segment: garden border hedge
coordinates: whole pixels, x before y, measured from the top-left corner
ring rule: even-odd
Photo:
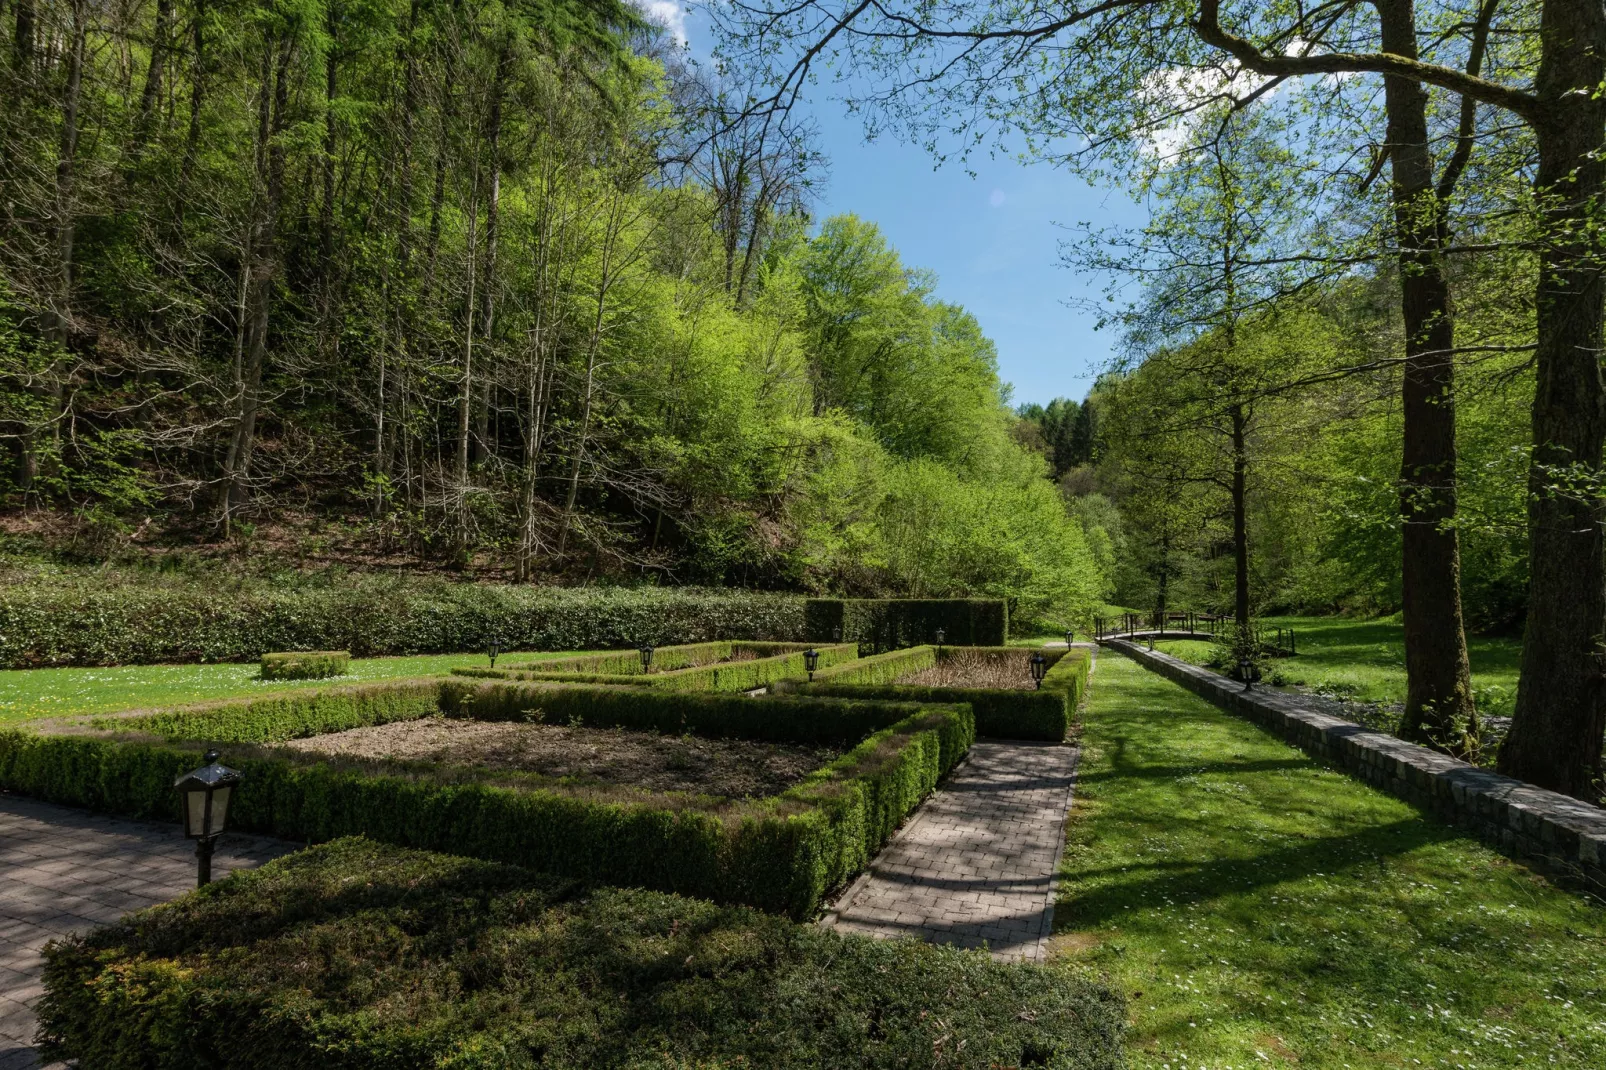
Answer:
[[[349,668],[350,655],[348,651],[294,651],[263,654],[260,663],[260,675],[263,680],[296,680],[333,678],[346,674]]]
[[[663,672],[623,674],[515,670],[455,669],[452,674],[467,677],[539,682],[546,681],[606,685],[622,685],[660,690],[733,692],[754,690],[781,680],[805,678],[807,673],[803,652],[809,648],[805,645],[795,651],[751,660],[705,664]],[[819,664],[825,668],[858,659],[858,644],[844,643],[817,647]],[[731,647],[747,647],[753,644],[732,643]]]
[[[704,666],[713,662],[727,660],[737,653],[752,653],[764,657],[803,651],[810,647],[804,643],[744,641],[740,640],[718,640],[706,642],[655,647],[652,667],[657,673]],[[529,672],[598,674],[603,675],[642,675],[639,649],[632,649],[550,659],[506,666],[509,670]]]
[[[871,672],[865,682],[817,673],[814,684],[787,684],[783,693],[908,702],[965,703],[973,709],[978,737],[1063,741],[1086,686],[1091,657],[1087,651],[1074,649],[1067,651],[1047,649],[1041,652],[1051,661],[1039,690],[932,687],[884,682],[886,671]],[[933,648],[919,647],[863,659],[866,664],[874,662],[897,670],[891,681],[928,668],[938,660],[934,650],[928,662],[914,654]],[[1020,648],[999,647],[985,650],[1027,653]]]
[[[935,643],[938,629],[944,630],[944,643],[965,646],[1003,646],[1008,640],[1008,603],[1001,599],[853,599],[811,598],[804,605],[804,635],[814,642],[830,641],[840,629],[841,640],[872,644],[879,650]]]
[[[564,708],[595,723],[620,723],[627,710],[651,708],[636,720],[710,729],[744,717],[761,738],[789,738],[785,733],[873,730],[854,748],[789,790],[763,800],[733,802],[721,809],[589,797],[584,792],[446,780],[336,765],[313,756],[251,749],[225,756],[245,776],[231,801],[231,823],[240,830],[315,843],[348,835],[366,835],[395,845],[443,850],[574,876],[739,902],[805,919],[817,911],[827,893],[862,868],[897,826],[964,755],[975,737],[975,720],[968,706],[777,698],[758,701],[718,695],[658,694],[647,690],[437,683],[436,702],[463,713],[480,708],[503,717]],[[136,816],[176,820],[175,778],[195,765],[205,742],[143,742],[109,737],[0,731],[0,787],[59,803]],[[307,732],[320,715],[346,727],[355,716],[420,715],[416,686],[349,689],[341,700],[318,702],[308,694],[295,731]],[[200,733],[208,715],[215,724],[254,738],[283,734],[264,731],[273,714],[262,703],[238,703],[183,715],[190,719],[166,723],[215,738],[222,733]],[[132,718],[122,728],[147,729],[163,721]],[[394,701],[353,691],[395,691]],[[834,730],[822,715],[834,710]]]

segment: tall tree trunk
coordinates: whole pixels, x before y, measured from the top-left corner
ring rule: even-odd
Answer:
[[[157,0],[151,42],[149,62],[134,129],[130,157],[138,161],[150,136],[157,102],[162,90],[172,19],[172,0]]]
[[[494,331],[496,304],[496,283],[500,226],[501,160],[500,152],[505,88],[510,71],[511,52],[505,42],[498,53],[489,109],[488,136],[488,153],[491,170],[486,212],[484,282],[481,292],[481,330],[482,348],[489,345]],[[492,453],[489,434],[491,393],[489,375],[482,373],[474,439],[478,459],[485,460]]]
[[[1249,633],[1251,614],[1249,575],[1249,550],[1247,530],[1247,472],[1248,468],[1247,439],[1248,415],[1244,404],[1240,402],[1232,405],[1229,411],[1232,455],[1231,502],[1233,518],[1233,534],[1235,585],[1234,611],[1236,625],[1245,636]]]
[[[1477,727],[1461,606],[1459,540],[1456,526],[1456,461],[1452,299],[1443,261],[1444,210],[1435,186],[1426,115],[1429,95],[1419,81],[1389,76],[1384,81],[1396,238],[1400,247],[1400,279],[1405,351],[1402,397],[1403,434],[1400,485],[1402,524],[1402,588],[1407,694],[1401,734],[1463,754],[1476,743]],[[1378,4],[1384,51],[1416,59],[1416,21],[1411,0],[1388,0]]]
[[[1602,503],[1598,486],[1606,427],[1606,391],[1601,368],[1603,292],[1600,270],[1601,242],[1593,220],[1606,184],[1599,147],[1606,138],[1606,103],[1595,91],[1606,74],[1606,11],[1599,3],[1547,1],[1542,8],[1541,37],[1545,45],[1535,85],[1545,111],[1535,126],[1540,160],[1536,185],[1546,230],[1539,259],[1535,396],[1532,415],[1533,451],[1529,482],[1530,588],[1515,715],[1498,760],[1499,771],[1582,799],[1601,797],[1603,717],[1603,629],[1606,625],[1606,570],[1603,566]]]

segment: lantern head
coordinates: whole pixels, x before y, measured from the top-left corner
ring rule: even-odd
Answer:
[[[654,647],[649,643],[644,643],[638,649],[643,673],[649,672],[652,664],[654,652]]]
[[[1031,675],[1035,683],[1039,688],[1046,673],[1047,667],[1047,661],[1041,652],[1035,652],[1030,659],[1029,663]]]
[[[175,782],[175,789],[180,792],[183,803],[184,832],[187,838],[210,841],[224,831],[233,788],[241,779],[240,773],[219,763],[217,751],[208,751],[204,757],[206,765],[180,777]]]

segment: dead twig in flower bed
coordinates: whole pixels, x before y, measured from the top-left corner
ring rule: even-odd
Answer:
[[[688,792],[733,798],[770,796],[785,790],[843,753],[829,747],[744,740],[665,736],[650,732],[510,722],[488,722],[430,717],[293,740],[284,745],[297,751],[349,758],[425,761],[498,770],[510,770],[667,792]]]
[[[1003,653],[991,651],[985,653],[959,649],[945,652],[937,665],[900,679],[899,684],[934,687],[1010,690],[1031,690],[1036,686],[1030,674],[1029,661],[1031,651]]]

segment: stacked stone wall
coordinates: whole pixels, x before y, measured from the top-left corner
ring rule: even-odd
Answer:
[[[1514,857],[1525,859],[1555,875],[1606,893],[1606,809],[1487,770],[1327,713],[1305,696],[1243,685],[1210,671],[1124,640],[1111,640],[1103,643],[1225,710],[1251,720],[1317,758],[1476,835]]]

